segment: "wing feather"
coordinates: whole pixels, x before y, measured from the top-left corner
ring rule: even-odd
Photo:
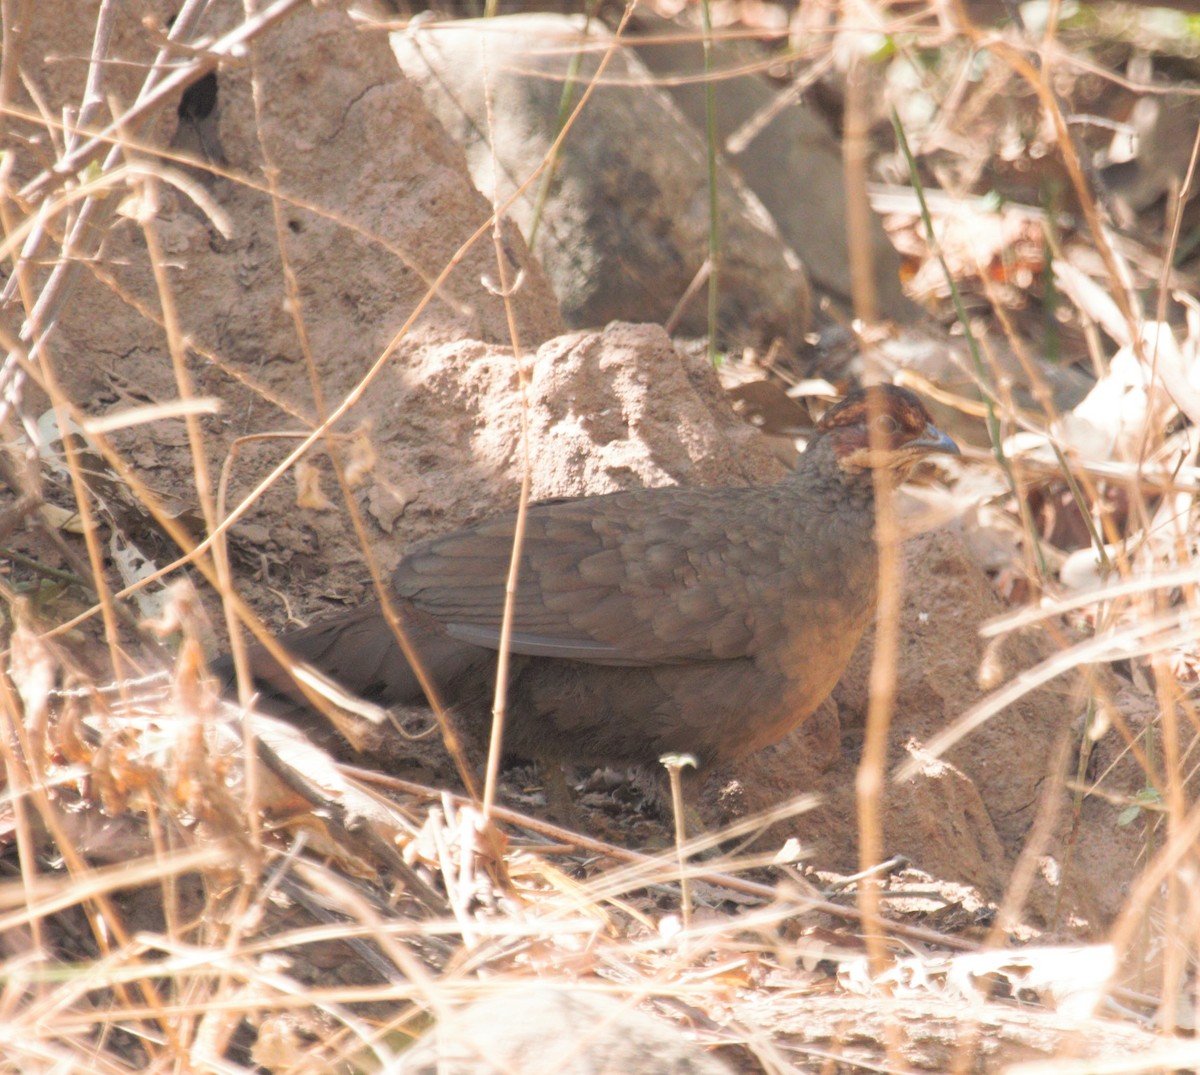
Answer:
[[[762,547],[766,521],[751,526],[746,509],[752,501],[761,517],[764,501],[788,513],[787,525],[794,525],[786,494],[766,501],[763,489],[681,489],[667,499],[658,491],[643,490],[530,506],[514,607],[512,647],[515,653],[621,665],[657,665],[753,655],[756,646],[755,617],[747,614],[755,598],[776,593],[781,585],[779,552]],[[516,517],[506,515],[420,544],[402,561],[393,578],[396,592],[441,622],[455,639],[497,649]]]

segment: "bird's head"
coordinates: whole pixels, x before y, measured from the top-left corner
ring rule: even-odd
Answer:
[[[898,483],[904,480],[914,465],[930,454],[961,454],[955,442],[935,425],[918,397],[907,389],[885,384],[854,391],[824,414],[818,424],[818,435],[827,441],[839,466],[844,473],[855,474],[881,469],[890,472]]]

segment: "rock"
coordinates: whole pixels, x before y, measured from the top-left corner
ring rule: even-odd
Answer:
[[[278,175],[288,260],[295,273],[309,350],[328,391],[345,391],[361,377],[412,317],[416,332],[504,341],[509,336],[504,304],[483,282],[496,274],[494,246],[486,236],[469,250],[429,303],[429,284],[491,212],[488,204],[468,182],[460,149],[451,144],[414,89],[398,72],[384,40],[360,33],[345,11],[303,8],[255,39],[256,66],[263,84],[264,109],[256,115],[249,63],[221,67],[205,151],[233,172],[262,180],[264,146]],[[268,191],[196,168],[191,173],[228,220],[228,237],[221,235],[201,210],[169,184],[161,184],[155,219],[164,248],[171,250],[171,277],[182,330],[201,355],[218,355],[224,365],[245,371],[271,400],[249,415],[239,410],[236,421],[259,430],[314,414],[296,322],[286,300],[276,224]],[[114,290],[82,277],[60,326],[74,356],[120,356],[118,375],[102,372],[105,362],[82,359],[63,372],[70,391],[89,373],[99,378],[74,395],[82,401],[112,400],[125,384],[161,399],[177,394],[157,324],[136,315]],[[512,303],[524,342],[533,346],[563,330],[547,280],[514,231],[508,242],[513,272],[525,272]],[[112,226],[104,251],[117,285],[156,309],[155,287],[139,227],[128,218]],[[87,26],[79,24],[80,40],[28,41],[30,53],[89,53]],[[217,33],[243,16],[239,4],[216,4],[202,28]],[[214,363],[201,358],[197,375],[202,391],[220,391],[223,378]],[[130,34],[122,19],[117,19],[117,41]]]
[[[633,54],[619,47],[564,143],[555,167],[533,247],[552,279],[568,324],[587,328],[613,320],[667,322],[708,258],[709,205],[705,143]],[[575,97],[576,102],[613,42],[609,33],[593,22],[586,38],[581,37],[582,19],[549,15],[521,15],[447,25],[429,24],[391,36],[396,56],[453,138],[464,146],[476,186],[505,203],[542,165],[558,132],[563,80],[576,56],[580,62]],[[779,337],[792,351],[800,350],[808,323],[810,293],[803,269],[778,234],[763,206],[737,180],[722,170],[720,182],[721,273],[719,322],[725,342],[766,346]],[[678,327],[683,336],[707,334],[705,289],[701,287],[687,304]],[[509,211],[529,236],[542,179],[529,183]]]
[[[597,992],[511,983],[499,985],[500,992],[472,1003],[437,1022],[407,1053],[385,1069],[388,1075],[507,1075],[518,1070],[524,1075],[730,1075],[730,1069],[683,1034],[677,1026],[639,1011],[631,1004]]]
[[[850,309],[851,284],[846,225],[845,176],[841,148],[822,119],[800,97],[778,110],[744,147],[728,147],[730,137],[769,109],[784,88],[759,73],[767,54],[752,41],[718,37],[712,49],[713,65],[719,71],[744,70],[738,77],[723,77],[713,82],[718,134],[727,160],[770,213],[780,233],[805,266],[816,289],[830,294]],[[638,57],[665,85],[674,102],[699,131],[706,128],[705,84],[696,78],[704,71],[702,45],[695,30],[640,10],[635,17],[645,37],[631,39]],[[872,217],[871,250],[874,283],[880,315],[896,321],[911,321],[919,315],[919,307],[904,296],[899,277],[900,259],[877,218]]]

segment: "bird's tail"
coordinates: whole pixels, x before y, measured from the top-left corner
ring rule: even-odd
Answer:
[[[311,691],[342,708],[355,709],[343,692],[378,707],[428,705],[425,692],[378,603],[372,603],[279,637],[279,641],[300,666],[289,663],[286,668],[261,645],[250,646],[247,654],[250,671],[261,698],[277,711],[299,708],[314,708]],[[440,692],[447,690],[490,662],[493,656],[486,650],[450,637],[434,619],[407,607],[401,613],[409,644],[428,678]],[[226,655],[211,666],[225,693],[232,693],[235,687],[233,661]]]

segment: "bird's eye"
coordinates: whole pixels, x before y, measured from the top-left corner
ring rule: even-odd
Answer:
[[[880,414],[873,419],[873,426],[880,432],[886,435],[893,435],[899,432],[899,425],[895,418],[889,414]]]

